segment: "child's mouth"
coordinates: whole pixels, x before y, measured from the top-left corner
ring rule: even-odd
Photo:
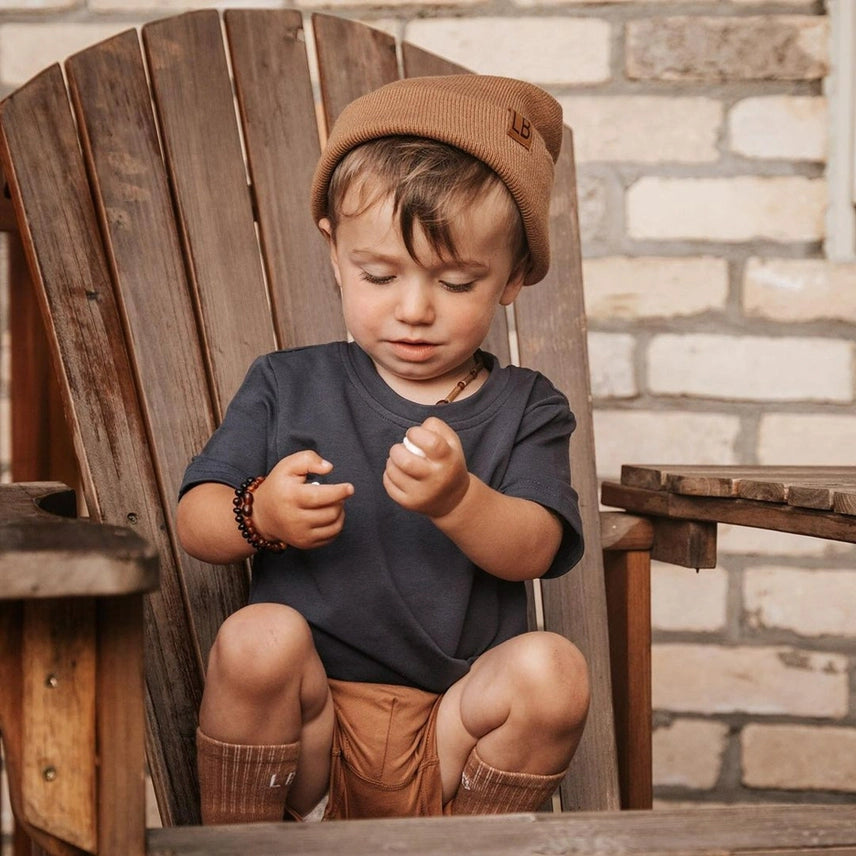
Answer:
[[[419,362],[428,360],[435,352],[437,345],[429,342],[419,341],[395,340],[390,343],[395,354],[401,358],[410,361]]]

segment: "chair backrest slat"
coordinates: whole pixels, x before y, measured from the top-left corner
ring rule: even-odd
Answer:
[[[219,15],[211,9],[150,23],[143,28],[143,38],[167,163],[175,196],[180,228],[185,239],[190,275],[199,300],[203,328],[209,351],[216,400],[220,413],[234,395],[255,355],[276,346],[273,325],[255,229],[255,223]]]
[[[546,279],[531,288],[524,288],[514,307],[522,363],[545,373],[568,397],[578,422],[571,443],[572,483],[579,494],[587,550],[579,565],[570,573],[558,579],[541,581],[545,627],[573,639],[585,654],[592,677],[592,700],[587,728],[562,789],[564,807],[575,809],[618,808],[619,798],[610,675],[609,642],[604,612],[605,596],[603,558],[600,541],[598,490],[595,462],[584,305],[572,133],[567,127],[557,167],[551,213],[551,267]]]
[[[328,130],[346,105],[355,98],[382,85],[398,79],[399,73],[395,38],[387,33],[333,15],[313,14],[312,19],[315,47],[318,62],[324,120]]]
[[[113,271],[114,289],[123,315],[151,439],[152,457],[161,486],[164,513],[170,532],[174,531],[175,499],[186,463],[214,429],[215,423],[203,349],[201,345],[165,169],[162,159],[137,34],[132,30],[68,59],[66,66],[98,209],[102,216],[102,234]],[[199,649],[206,652],[222,620],[246,595],[246,577],[234,568],[213,568],[182,553],[179,557],[183,589],[187,595]],[[164,331],[153,337],[152,330]]]
[[[133,524],[158,550],[161,561],[161,588],[146,599],[147,714],[151,725],[147,741],[150,766],[159,785],[162,812],[167,820],[182,816],[171,809],[177,804],[195,805],[197,786],[192,757],[192,730],[201,695],[201,669],[163,509],[163,503],[148,444],[146,423],[141,411],[132,361],[125,349],[125,337],[101,234],[61,71],[57,65],[8,98],[2,107],[3,163],[13,194],[27,213],[23,238],[30,254],[35,284],[49,310],[46,315],[68,401],[89,511],[94,518],[119,525]]]
[[[283,348],[344,338],[345,332],[339,299],[325,243],[315,234],[308,206],[294,200],[308,200],[313,172],[320,153],[320,141],[301,14],[292,10],[229,10],[225,18],[250,170],[258,211],[259,230],[279,336]]]

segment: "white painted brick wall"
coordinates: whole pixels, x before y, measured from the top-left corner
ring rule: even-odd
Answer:
[[[583,273],[587,316],[590,321],[640,320],[651,318],[671,318],[692,316],[709,311],[724,309],[728,295],[728,270],[726,261],[710,256],[697,258],[633,257],[614,256],[603,258],[590,258],[583,261]]]
[[[743,766],[743,782],[749,787],[840,791],[856,794],[856,729],[827,726],[775,725],[748,725],[741,735]]]
[[[481,17],[471,19],[449,18],[413,20],[405,27],[405,36],[408,41],[482,73],[514,76],[544,84],[594,84],[606,82],[610,76],[610,28],[608,22],[595,18],[550,17],[524,18]]]
[[[653,561],[651,578],[652,594],[651,599],[652,627],[656,630],[672,631],[715,632],[725,630],[727,615],[728,571],[721,567],[697,571]]]
[[[815,337],[798,338],[792,337],[774,338],[709,334],[665,334],[654,338],[649,348],[649,384],[652,391],[661,394],[762,401],[810,401],[851,402],[854,394],[854,348],[851,342]]]
[[[849,412],[840,414],[764,412],[760,418],[758,437],[758,459],[761,464],[778,465],[785,463],[798,466],[805,465],[856,466],[856,414]]]
[[[847,639],[856,637],[856,575],[855,571],[815,569],[807,570],[785,567],[759,566],[748,568],[744,574],[744,608],[749,626],[755,629],[785,629],[805,637],[837,636]]]
[[[655,729],[653,736],[653,778],[655,785],[679,786],[699,790],[710,789],[716,784],[721,772],[723,756],[725,752],[729,728],[722,722],[678,718],[668,725]]]
[[[763,239],[772,241],[791,242],[820,240],[824,235],[827,198],[825,181],[800,176],[764,177],[743,175],[731,178],[683,178],[647,177],[639,179],[627,192],[626,210],[629,236],[636,239],[741,242]]]
[[[728,126],[730,148],[738,154],[755,158],[820,161],[825,160],[828,146],[827,133],[828,120],[826,98],[813,96],[764,96],[742,99],[729,111]]]
[[[66,22],[62,23],[40,22],[0,24],[0,80],[11,85],[21,84],[50,64],[63,60],[72,54],[94,43],[110,37],[135,25],[124,21],[122,23],[92,22]]]
[[[618,161],[648,163],[674,162],[679,163],[708,163],[718,159],[717,142],[723,120],[723,107],[720,101],[709,98],[646,96],[566,96],[559,99],[563,107],[566,122],[575,132],[575,153],[579,163],[598,161]]]
[[[822,78],[827,72],[828,23],[823,17],[776,15],[738,17],[720,16],[676,16],[646,17],[630,21],[627,26],[627,73],[630,78],[642,80],[721,82],[727,80],[801,80]]]
[[[654,645],[652,653],[653,701],[655,709],[692,713],[739,713],[831,718],[841,718],[847,715],[849,702],[849,678],[847,657],[838,654],[778,646],[744,646],[726,647],[714,644],[665,643]]]
[[[750,316],[785,322],[796,322],[816,320],[835,320],[856,323],[856,263],[832,263],[819,259],[770,259],[752,258],[747,261],[744,275],[742,300],[744,312]]]
[[[599,409],[594,412],[594,424],[598,470],[603,477],[617,478],[623,463],[681,463],[706,460],[730,464],[737,463],[736,442],[740,426],[739,417],[730,414]]]

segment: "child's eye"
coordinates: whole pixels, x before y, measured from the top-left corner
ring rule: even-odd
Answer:
[[[372,274],[367,271],[363,270],[360,275],[360,278],[372,284],[382,285],[390,283],[395,278],[394,275],[379,276]]]
[[[465,293],[471,291],[475,285],[475,280],[464,283],[456,283],[441,281],[442,286],[448,291],[455,293]]]

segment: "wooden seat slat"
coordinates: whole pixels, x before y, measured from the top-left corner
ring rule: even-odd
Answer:
[[[534,856],[547,853],[588,856],[678,856],[724,856],[728,854],[799,856],[852,853],[856,845],[856,807],[849,805],[756,805],[660,810],[649,812],[538,814],[430,819],[366,820],[282,826],[272,824],[198,829],[149,830],[149,856],[225,856],[245,852],[260,856],[297,852],[309,856],[344,852],[352,856],[374,856],[379,853],[405,852],[414,856],[448,856],[465,852],[474,856]]]

